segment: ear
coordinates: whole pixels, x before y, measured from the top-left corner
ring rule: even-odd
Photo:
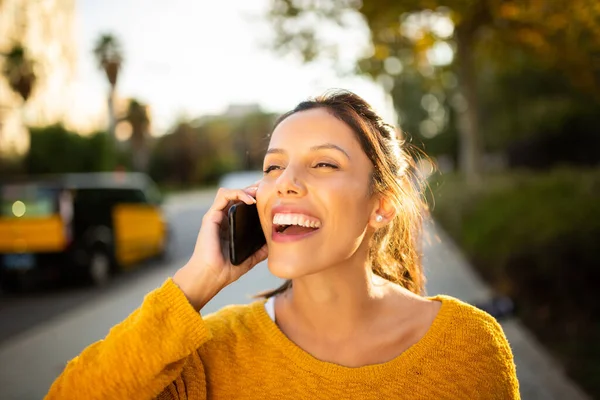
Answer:
[[[396,214],[396,209],[391,202],[389,196],[382,194],[377,196],[377,198],[370,216],[369,223],[373,228],[378,229],[386,225],[391,221],[392,221]]]

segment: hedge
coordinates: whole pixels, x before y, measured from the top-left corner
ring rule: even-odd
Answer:
[[[567,372],[592,395],[600,396],[600,318],[600,302],[597,297],[600,278],[600,169],[574,169],[560,168],[549,172],[541,173],[513,171],[486,177],[479,188],[471,188],[456,175],[438,176],[430,182],[435,201],[432,205],[433,217],[463,250],[476,269],[498,292],[512,297],[516,304],[518,316],[556,356],[563,364]]]

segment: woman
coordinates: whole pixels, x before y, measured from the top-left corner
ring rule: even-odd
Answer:
[[[373,399],[519,399],[518,385],[512,353],[500,326],[491,316],[449,296],[422,297],[423,279],[418,242],[425,207],[411,169],[412,161],[392,127],[384,123],[362,99],[349,92],[339,92],[304,102],[280,118],[272,134],[264,162],[264,177],[260,182],[243,190],[219,190],[212,206],[204,216],[194,251],[187,264],[159,288],[147,295],[141,307],[120,324],[114,327],[103,341],[95,343],[70,362],[50,390],[47,398],[123,399],[340,398]],[[239,267],[229,264],[224,223],[228,208],[234,201],[256,203],[267,244]],[[268,255],[268,267],[273,274],[289,281],[250,305],[230,306],[203,318],[198,311],[223,288],[236,280]]]

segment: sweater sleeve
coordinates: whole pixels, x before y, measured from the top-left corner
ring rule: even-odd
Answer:
[[[45,399],[150,399],[154,398],[167,399],[183,399],[187,397],[181,371],[191,362],[198,364],[196,371],[204,372],[200,361],[188,357],[211,337],[210,332],[199,313],[194,310],[183,293],[172,280],[168,279],[163,285],[146,296],[142,305],[122,322],[112,328],[106,338],[89,346],[78,356],[69,362],[62,373],[51,386]],[[203,384],[201,391],[205,391],[204,376],[195,376],[196,380],[202,380]]]
[[[479,321],[473,328],[470,349],[463,352],[467,355],[466,366],[471,366],[471,383],[469,390],[473,391],[465,398],[477,399],[520,400],[519,385],[513,356],[510,346],[501,326],[494,318],[486,314],[485,318]]]

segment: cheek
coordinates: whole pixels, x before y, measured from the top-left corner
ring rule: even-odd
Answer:
[[[261,207],[261,204],[263,204],[265,199],[265,188],[263,183],[260,183],[256,192],[256,196],[255,197],[257,201],[257,206],[260,210]]]
[[[256,194],[257,208],[259,215],[260,220],[263,227],[265,223],[266,210],[267,211],[269,187],[265,183],[260,183],[257,190]]]
[[[319,194],[328,209],[336,219],[340,218],[346,222],[350,221],[358,223],[363,223],[362,215],[368,214],[369,204],[368,187],[362,179],[350,178],[346,177],[342,179],[333,179],[327,182],[321,187],[315,189]]]

